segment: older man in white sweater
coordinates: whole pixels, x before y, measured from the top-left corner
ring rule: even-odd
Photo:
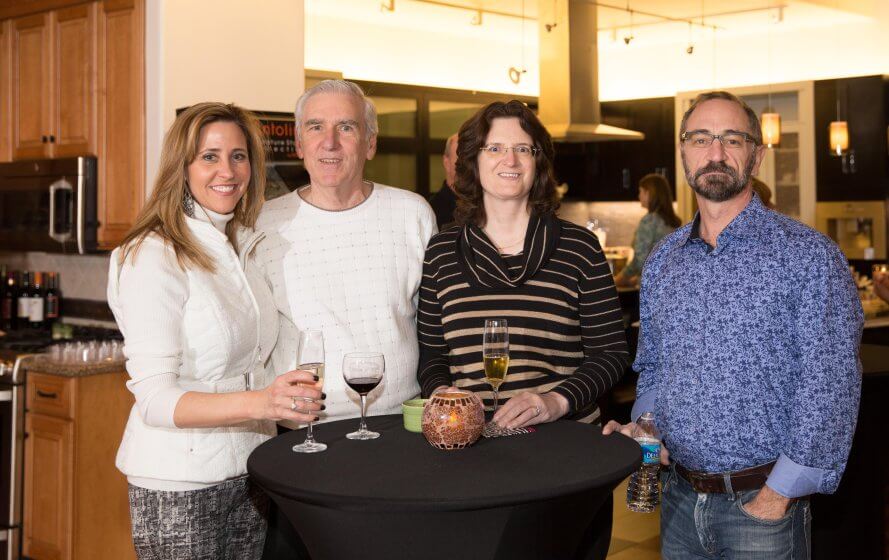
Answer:
[[[415,324],[418,292],[426,243],[436,230],[434,213],[423,198],[411,192],[363,180],[364,162],[373,158],[376,149],[377,123],[375,108],[356,84],[339,80],[326,80],[305,92],[296,105],[296,145],[310,176],[310,184],[265,204],[256,227],[267,234],[256,253],[271,285],[280,319],[279,336],[272,360],[277,371],[288,371],[296,366],[299,330],[318,329],[324,333],[326,368],[324,387],[326,410],[320,421],[357,417],[359,413],[358,395],[345,387],[341,369],[344,354],[353,351],[380,351],[385,355],[386,371],[382,384],[369,395],[368,415],[400,413],[400,403],[419,392],[416,377],[418,350]]]

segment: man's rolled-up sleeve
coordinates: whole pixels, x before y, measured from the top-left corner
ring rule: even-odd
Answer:
[[[799,313],[797,319],[798,345],[800,366],[793,399],[789,406],[790,430],[785,445],[766,483],[778,493],[790,499],[814,493],[834,493],[845,469],[856,425],[861,387],[861,369],[858,352],[863,324],[863,311],[845,259],[837,247],[827,241],[798,272]]]

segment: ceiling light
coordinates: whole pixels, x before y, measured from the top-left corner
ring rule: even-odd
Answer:
[[[848,123],[845,121],[838,121],[830,122],[829,129],[830,146],[831,154],[837,156],[843,156],[849,148],[849,140]]]
[[[780,115],[775,112],[769,112],[772,110],[767,108],[767,112],[763,112],[761,118],[761,122],[763,139],[763,143],[770,148],[780,143],[781,127]]]

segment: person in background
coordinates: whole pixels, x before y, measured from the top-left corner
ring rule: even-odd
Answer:
[[[291,371],[276,377],[265,368],[277,334],[276,313],[269,289],[254,262],[252,253],[260,237],[251,230],[263,201],[265,157],[261,132],[256,118],[238,106],[201,102],[180,114],[165,137],[160,168],[152,194],[122,244],[111,254],[107,300],[125,340],[126,367],[131,379],[127,385],[136,398],[115,463],[128,479],[133,539],[138,559],[208,558],[259,559],[263,547],[268,498],[246,478],[246,462],[251,450],[274,434],[274,420],[308,421],[323,407],[311,373]]]
[[[461,126],[459,134],[456,188],[459,194],[456,215],[457,226],[433,236],[426,251],[417,322],[420,356],[417,377],[424,397],[451,385],[479,393],[489,405],[493,396],[485,380],[481,343],[485,319],[502,317],[508,320],[510,347],[508,375],[499,390],[504,402],[493,416],[494,423],[507,428],[529,426],[564,418],[590,423],[600,420],[596,402],[623,376],[628,357],[620,306],[606,259],[595,235],[584,228],[557,218],[552,139],[534,113],[523,102],[492,102]],[[609,500],[591,530],[597,536],[595,549],[602,559],[607,552],[611,523],[611,504]]]
[[[642,218],[634,235],[633,243],[634,255],[632,260],[615,277],[615,283],[620,286],[629,286],[637,284],[644,264],[649,254],[658,241],[679,227],[681,221],[674,211],[672,202],[673,198],[668,181],[662,175],[653,173],[645,176],[639,181],[639,199],[642,206],[647,209],[647,214]]]
[[[419,393],[415,375],[419,353],[416,336],[416,302],[422,274],[423,255],[428,241],[436,230],[435,217],[428,203],[416,193],[364,180],[365,163],[375,156],[378,126],[375,107],[357,84],[341,80],[325,80],[310,88],[299,98],[295,110],[296,148],[309,174],[309,184],[265,204],[256,227],[267,235],[255,252],[270,284],[279,318],[280,331],[272,359],[277,368],[292,368],[296,362],[300,330],[310,329],[323,331],[326,358],[325,369],[326,415],[323,422],[359,416],[358,396],[346,386],[341,371],[344,353],[371,350],[385,354],[385,380],[368,398],[369,415],[401,413],[401,403]],[[264,558],[290,558],[303,554],[301,544],[285,519],[275,518]],[[283,422],[289,428],[301,427],[299,423]]]
[[[889,274],[885,273],[874,274],[873,283],[874,293],[889,304]]]
[[[695,191],[699,210],[693,221],[665,238],[651,254],[644,268],[640,298],[640,337],[634,369],[640,373],[631,419],[651,410],[662,437],[663,489],[661,505],[661,540],[663,558],[804,559],[810,556],[809,494],[835,492],[844,471],[856,423],[861,385],[861,370],[858,353],[864,315],[844,255],[828,237],[784,215],[767,209],[752,191],[751,179],[765,155],[759,119],[746,103],[725,91],[700,94],[683,116],[680,128],[680,152],[689,186]],[[604,431],[631,434],[633,426],[609,422]]]
[[[751,181],[753,191],[757,194],[765,207],[770,209],[774,209],[776,208],[772,200],[772,192],[768,185],[754,176]]]
[[[445,173],[445,179],[441,187],[429,201],[435,213],[438,229],[442,230],[454,223],[454,212],[456,208],[457,200],[454,190],[456,175],[457,149],[457,134],[452,134],[447,140],[442,158],[442,162]]]

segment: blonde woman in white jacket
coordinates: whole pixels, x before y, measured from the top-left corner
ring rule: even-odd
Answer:
[[[315,419],[323,397],[310,372],[292,371],[277,376],[265,367],[277,337],[277,316],[267,283],[253,262],[252,252],[262,235],[252,230],[261,205],[265,182],[264,151],[259,124],[250,113],[233,105],[201,102],[180,114],[165,137],[160,169],[152,195],[122,245],[112,253],[109,275],[108,301],[124,337],[130,389],[136,398],[117,457],[117,466],[128,478],[134,544],[139,559],[200,558],[259,559],[264,544],[268,498],[246,478],[246,461],[251,450],[275,434],[275,420],[305,422]]]

